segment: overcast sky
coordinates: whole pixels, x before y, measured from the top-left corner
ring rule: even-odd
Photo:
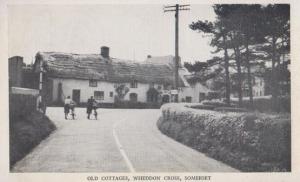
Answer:
[[[23,56],[26,63],[30,63],[38,51],[54,51],[72,53],[100,53],[100,47],[104,45],[110,47],[110,56],[117,58],[144,61],[147,55],[157,56],[174,55],[174,31],[175,27],[174,12],[163,13],[163,5],[14,5],[8,7],[9,57],[17,55]],[[179,53],[183,61],[192,62],[196,60],[204,61],[212,57],[211,51],[214,50],[209,44],[209,38],[189,29],[188,25],[193,21],[202,20],[207,20],[214,21],[215,15],[211,5],[191,5],[191,11],[180,11],[179,44]]]

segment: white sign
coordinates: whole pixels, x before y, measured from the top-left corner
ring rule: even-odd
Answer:
[[[171,90],[171,94],[173,95],[177,95],[178,94],[178,90]]]

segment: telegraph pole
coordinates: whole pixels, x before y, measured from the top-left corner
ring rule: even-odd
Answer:
[[[189,6],[191,6],[187,4],[185,5],[174,4],[176,5],[166,6],[164,6],[164,12],[171,12],[175,11],[175,64],[174,77],[175,75],[174,84],[174,89],[177,90],[178,90],[179,84],[179,75],[178,71],[179,67],[179,37],[178,39],[179,33],[179,11],[188,10],[190,10]],[[176,100],[177,103],[178,99],[178,94]]]

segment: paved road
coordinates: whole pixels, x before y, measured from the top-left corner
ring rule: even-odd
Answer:
[[[17,163],[13,169],[14,172],[234,172],[236,170],[220,162],[210,158],[171,139],[160,133],[156,126],[157,120],[160,114],[160,110],[153,110],[149,109],[145,110],[111,109],[100,109],[100,117],[96,120],[86,120],[85,109],[78,108],[76,112],[78,116],[76,120],[64,120],[63,112],[63,108],[53,108],[47,108],[47,114],[50,118],[57,126],[57,130],[53,133],[22,160]]]

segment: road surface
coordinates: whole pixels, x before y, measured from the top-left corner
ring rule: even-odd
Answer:
[[[156,123],[160,115],[160,110],[150,109],[141,110],[135,109],[98,109],[99,115],[97,120],[87,120],[84,108],[76,108],[77,117],[76,120],[64,120],[63,108],[55,107],[47,108],[47,114],[52,121],[56,124],[57,128],[48,138],[43,141],[29,154],[15,165],[12,171],[15,172],[235,172],[238,171],[220,162],[210,158],[201,153],[190,148],[160,133],[157,128]]]

